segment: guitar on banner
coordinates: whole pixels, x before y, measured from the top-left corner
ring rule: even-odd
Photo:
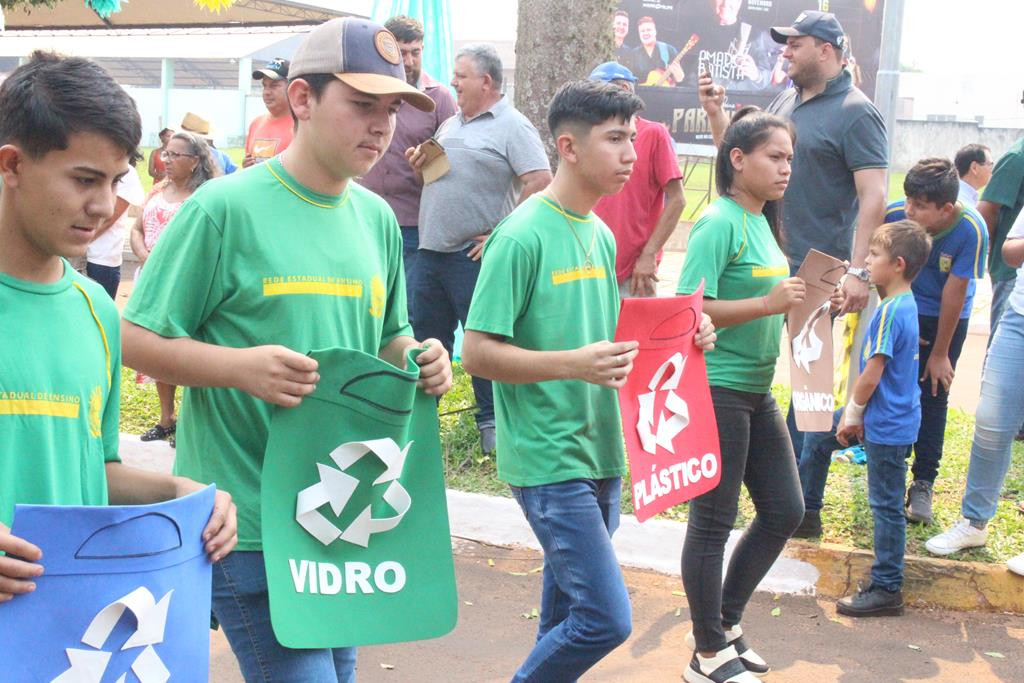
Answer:
[[[653,87],[671,87],[677,85],[678,82],[673,78],[669,72],[672,67],[680,62],[680,61],[699,41],[699,36],[695,33],[690,36],[687,43],[667,65],[663,68],[658,68],[650,71],[647,76],[645,81],[638,85]]]

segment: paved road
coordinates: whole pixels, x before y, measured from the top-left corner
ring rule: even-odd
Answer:
[[[776,669],[766,680],[791,683],[884,683],[900,681],[963,682],[1024,681],[1024,620],[1019,617],[911,610],[902,618],[858,621],[836,616],[833,603],[806,596],[781,596],[776,601],[771,593],[757,593],[747,612],[745,626],[749,640]],[[540,565],[540,555],[533,550],[509,549],[456,540],[456,569],[459,583],[460,617],[456,629],[445,637],[431,641],[360,648],[359,675],[360,683],[478,683],[508,680],[532,644],[537,621],[523,617],[539,606],[540,573],[529,573]],[[676,682],[691,655],[682,642],[689,627],[688,612],[678,577],[637,570],[625,570],[635,615],[633,636],[587,675],[583,680],[622,683]],[[213,637],[211,680],[226,683],[241,681],[233,658],[219,633]],[[984,653],[1003,653],[1004,660]],[[778,617],[770,616],[775,607],[781,610]],[[528,573],[518,577],[508,572]]]

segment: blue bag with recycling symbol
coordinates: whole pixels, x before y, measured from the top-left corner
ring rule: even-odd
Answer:
[[[13,682],[50,681],[57,683],[164,683],[169,679],[180,681],[207,681],[209,672],[211,567],[200,538],[214,507],[215,486],[209,486],[186,497],[158,504],[135,506],[68,506],[16,505],[11,531],[41,548],[44,571],[34,592],[20,595],[0,607],[0,679]]]
[[[262,475],[261,501],[263,542],[273,629],[280,643],[290,648],[329,648],[424,639],[443,635],[454,627],[457,615],[456,591],[442,467],[436,400],[417,389],[418,370],[411,352],[404,372],[377,358],[355,350],[333,349],[309,354],[319,362],[320,379],[316,391],[295,408],[277,408],[272,418]]]

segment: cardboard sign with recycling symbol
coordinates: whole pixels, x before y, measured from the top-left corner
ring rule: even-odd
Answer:
[[[787,315],[787,327],[791,342],[791,394],[797,428],[801,431],[822,432],[831,430],[835,405],[833,394],[834,349],[833,344],[833,322],[830,312],[830,299],[847,270],[848,263],[813,249],[808,252],[797,274],[806,283],[806,297],[803,302],[793,307]]]
[[[407,641],[441,636],[455,627],[457,605],[435,400],[417,389],[418,369],[411,353],[405,371],[357,350],[333,349],[309,354],[318,361],[321,378],[316,390],[296,408],[277,409],[272,419],[262,478],[262,506],[263,542],[273,629],[280,643],[290,648],[324,648]]]
[[[710,395],[703,352],[694,345],[693,339],[701,319],[703,289],[703,285],[694,294],[667,298],[625,299],[622,304],[615,341],[637,340],[640,345],[633,369],[618,393],[632,486],[632,496],[636,517],[641,522],[673,506],[689,500],[717,486],[720,478],[720,451],[716,421]]]
[[[154,505],[105,507],[17,505],[11,531],[42,548],[45,573],[36,580],[37,590],[14,598],[0,608],[0,679],[7,681],[51,681],[55,683],[165,683],[169,680],[204,681],[209,676],[211,567],[200,537],[213,509],[215,488],[211,486],[186,497]]]

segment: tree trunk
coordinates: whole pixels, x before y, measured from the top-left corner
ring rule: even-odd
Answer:
[[[617,0],[519,0],[518,15],[518,34],[516,48],[515,105],[539,130],[554,166],[556,157],[546,118],[548,105],[557,88],[567,81],[586,79],[592,69],[600,63],[611,60],[614,50],[612,27],[613,14],[618,4]]]

